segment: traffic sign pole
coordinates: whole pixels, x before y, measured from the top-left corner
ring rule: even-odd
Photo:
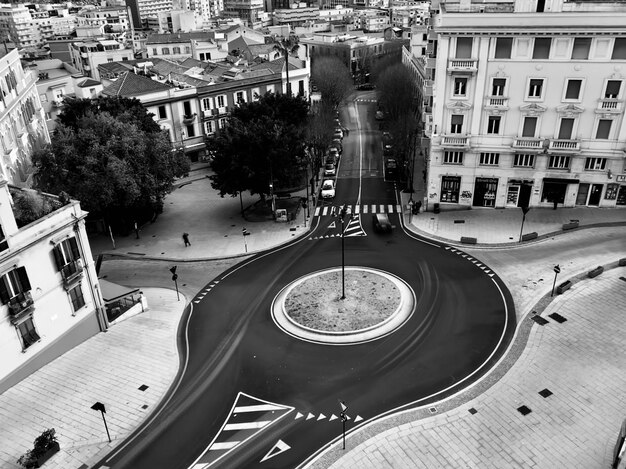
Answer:
[[[555,275],[552,289],[551,296],[553,298],[557,277],[561,270],[559,265],[555,265],[553,269],[555,273]]]
[[[250,235],[250,234],[246,229],[244,226],[242,229],[242,233],[244,241],[245,252],[247,253],[247,245],[246,236]]]

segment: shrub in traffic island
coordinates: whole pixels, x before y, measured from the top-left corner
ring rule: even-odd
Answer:
[[[29,450],[18,459],[17,463],[26,468],[38,468],[48,460],[53,455],[59,451],[60,447],[55,434],[55,429],[51,428],[46,430],[34,440],[34,444],[33,449]]]

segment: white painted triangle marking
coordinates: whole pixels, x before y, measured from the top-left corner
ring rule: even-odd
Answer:
[[[220,450],[224,450],[233,448],[238,445],[241,441],[230,441],[226,442],[217,442],[212,445],[209,449],[211,451]]]
[[[494,275],[495,274],[492,273],[488,274],[490,277],[493,277]]]
[[[295,421],[296,420],[303,417],[304,415],[302,413],[298,412],[295,417]]]
[[[306,420],[308,420],[315,417],[315,415],[311,413],[309,413],[306,418]]]
[[[195,304],[197,304],[201,301],[197,300],[199,301],[194,301]]]
[[[480,266],[484,265],[478,262],[475,264],[480,267]]]
[[[363,420],[362,417],[361,418],[358,414],[354,421],[356,423],[362,420]]]
[[[318,417],[317,419],[318,421],[321,420],[325,419],[326,417],[322,412]]]
[[[219,283],[219,280],[218,280],[214,282],[216,283],[215,284]]]
[[[263,462],[288,450],[292,448],[291,447],[281,440],[278,440],[277,442],[270,450],[260,462]]]
[[[339,418],[334,414],[333,413],[329,419],[329,421],[332,421]]]
[[[330,228],[336,228],[336,224],[334,221],[327,227]]]

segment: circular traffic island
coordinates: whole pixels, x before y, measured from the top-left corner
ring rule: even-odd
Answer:
[[[287,333],[302,340],[325,344],[344,345],[355,344],[377,339],[387,335],[403,325],[413,313],[415,302],[415,296],[412,289],[403,281],[392,274],[378,270],[364,267],[345,267],[345,298],[341,298],[343,289],[341,267],[319,271],[300,278],[285,287],[276,297],[272,306],[272,315],[276,324]]]

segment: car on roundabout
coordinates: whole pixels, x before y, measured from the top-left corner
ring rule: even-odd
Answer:
[[[335,184],[333,180],[328,179],[323,181],[322,186],[321,193],[321,197],[324,199],[330,199],[335,197]]]
[[[373,227],[375,232],[380,233],[392,233],[392,226],[387,214],[373,214]]]

